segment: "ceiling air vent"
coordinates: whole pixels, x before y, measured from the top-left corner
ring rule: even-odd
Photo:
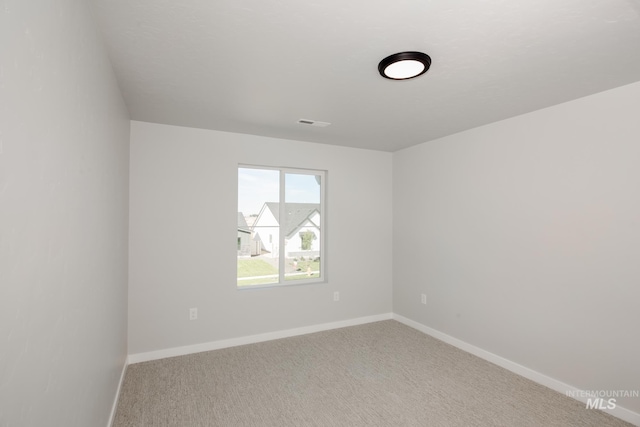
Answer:
[[[312,120],[304,119],[299,119],[297,123],[307,125],[318,127],[326,127],[330,125],[330,123],[326,122]]]

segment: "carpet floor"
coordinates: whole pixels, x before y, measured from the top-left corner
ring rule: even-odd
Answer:
[[[390,320],[266,342],[129,365],[119,398],[114,427],[177,426],[181,427],[238,426],[508,426],[614,427],[631,425],[601,411],[588,409],[581,403],[395,321]]]

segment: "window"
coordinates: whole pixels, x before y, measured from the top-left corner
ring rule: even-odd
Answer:
[[[237,283],[238,288],[245,288],[318,282],[324,280],[324,205],[325,171],[247,166],[238,166],[238,238]]]

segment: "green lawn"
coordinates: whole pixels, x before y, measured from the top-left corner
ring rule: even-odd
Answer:
[[[317,273],[312,273],[309,277],[306,273],[298,275],[291,276],[287,276],[286,275],[285,280],[289,281],[292,280],[302,280],[306,279],[317,278],[319,277],[319,273],[315,272]]]
[[[264,260],[260,259],[237,259],[237,276],[239,279],[244,278],[248,279],[237,280],[237,285],[241,287],[255,285],[270,284],[277,283],[278,279],[278,269]],[[298,261],[296,267],[293,266],[293,261],[287,261],[286,273],[301,273],[298,275],[286,276],[284,280],[301,280],[311,278],[318,278],[320,265],[320,261],[306,261]],[[311,276],[307,276],[306,272],[309,266],[312,272]],[[276,275],[276,277],[271,277],[253,278],[257,276],[269,276]]]
[[[312,261],[306,260],[304,261],[298,261],[295,270],[293,266],[293,262],[289,262],[289,266],[292,272],[304,273],[299,275],[285,277],[285,280],[298,280],[310,278],[319,278],[320,261]],[[310,277],[306,274],[308,267],[311,267],[311,271],[313,272]]]
[[[260,259],[240,259],[236,262],[238,266],[237,271],[238,272],[237,277],[241,278],[244,277],[249,277],[269,275],[274,274],[278,274],[278,270],[276,268],[265,261]]]
[[[257,276],[263,276],[276,275],[275,277],[260,278],[241,280],[237,280],[237,285],[241,287],[255,285],[259,285],[277,283],[278,279],[277,274],[279,270],[267,262],[261,259],[237,259],[237,278],[249,278]]]
[[[320,267],[320,261],[312,261],[307,260],[303,261],[297,261],[297,268],[303,270],[301,271],[306,271],[308,267],[309,266],[310,266],[312,271],[318,271]],[[293,263],[289,261],[289,263],[293,268]]]

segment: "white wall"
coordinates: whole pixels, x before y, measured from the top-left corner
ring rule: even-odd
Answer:
[[[130,230],[129,350],[132,354],[283,330],[391,312],[391,245],[392,241],[391,172],[392,155],[388,153],[138,122],[132,122],[131,145]],[[327,264],[328,283],[249,290],[236,290],[237,190],[237,167],[239,163],[319,169],[327,170]],[[188,321],[189,307],[198,307],[199,320]],[[341,301],[333,302],[333,291],[340,291]]]
[[[107,424],[126,356],[128,169],[129,119],[109,63],[85,3],[79,0],[32,0],[4,2],[0,10],[0,426],[103,426]]]
[[[583,390],[637,390],[640,385],[640,165],[640,82],[416,146],[394,154],[394,312]],[[639,399],[619,399],[617,404],[640,413]],[[420,304],[420,293],[428,294],[428,306]]]

